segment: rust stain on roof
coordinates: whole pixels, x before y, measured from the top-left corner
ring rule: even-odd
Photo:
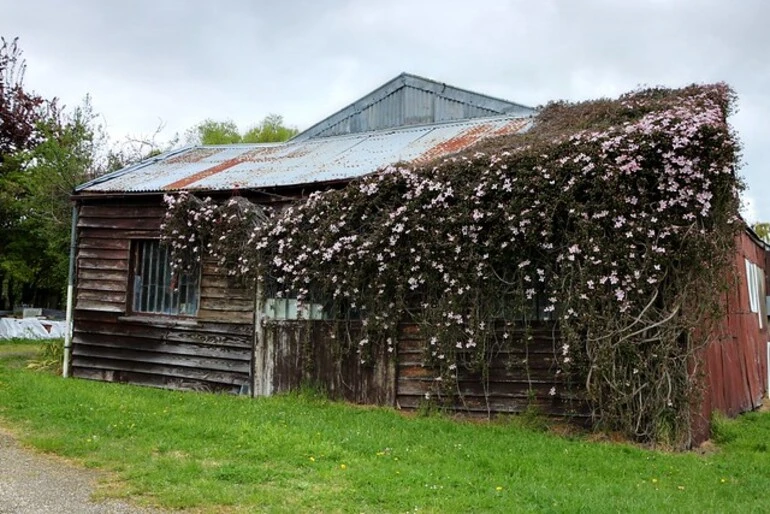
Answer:
[[[234,158],[226,160],[214,166],[198,172],[169,184],[163,188],[167,190],[172,190],[181,189],[189,186],[194,183],[224,171],[245,162],[253,162],[266,161],[270,160],[270,155],[280,150],[280,147],[263,147],[250,150]]]
[[[163,188],[166,190],[172,190],[184,188],[195,182],[216,174],[233,167],[247,160],[245,155],[227,160],[215,166],[201,171],[167,185]]]
[[[212,156],[220,151],[218,149],[210,148],[197,148],[187,152],[167,160],[163,163],[165,164],[195,163]]]
[[[465,131],[430,148],[414,160],[414,162],[423,162],[430,161],[436,158],[456,153],[464,149],[473,144],[483,137],[491,128],[491,124],[480,124]]]
[[[135,169],[127,169],[86,184],[78,190],[103,192],[116,191],[163,191],[193,188],[212,190],[251,189],[350,179],[366,175],[394,162],[407,161],[421,164],[463,151],[487,137],[503,136],[520,131],[528,126],[529,120],[504,116],[485,119],[411,127],[395,130],[367,132],[350,136],[309,139],[305,141],[269,144],[229,145],[210,147],[198,147],[170,155],[167,159],[153,160]]]
[[[495,130],[490,136],[500,136],[514,134],[520,132],[527,124],[528,120],[524,119],[517,119],[510,122]]]

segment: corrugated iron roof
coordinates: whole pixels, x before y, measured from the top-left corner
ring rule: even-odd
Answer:
[[[483,94],[462,89],[444,83],[405,73],[403,73],[356,101],[297,135],[293,140],[300,141],[312,138],[350,134],[391,128],[444,122],[502,115],[525,117],[536,113],[533,108]]]
[[[283,143],[191,147],[162,155],[97,179],[77,188],[76,192],[159,192],[185,189],[204,190],[258,189],[354,179],[373,172],[385,166],[398,162],[421,162],[458,152],[487,137],[512,134],[526,131],[531,119],[508,115],[457,122],[427,125],[297,141],[293,140]]]

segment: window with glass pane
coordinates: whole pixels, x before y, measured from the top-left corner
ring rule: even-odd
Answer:
[[[197,275],[173,273],[170,263],[170,251],[156,240],[142,240],[132,242],[133,311],[137,312],[176,315],[195,315],[198,308],[199,287]]]
[[[268,276],[264,285],[266,298],[263,307],[263,314],[266,319],[275,320],[317,320],[330,319],[329,315],[324,309],[317,296],[311,294],[304,302],[299,302],[296,293],[284,291],[273,277]]]

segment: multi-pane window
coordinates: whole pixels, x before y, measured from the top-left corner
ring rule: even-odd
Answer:
[[[324,310],[324,306],[320,303],[317,298],[309,298],[302,302],[298,301],[296,293],[288,292],[282,289],[273,277],[268,277],[264,285],[266,298],[265,299],[262,312],[265,318],[271,320],[318,320],[329,319],[328,313]]]
[[[133,293],[132,311],[138,313],[151,313],[175,315],[196,315],[198,307],[199,293],[198,274],[173,273],[170,262],[170,251],[156,240],[137,240],[132,242],[132,267]]]
[[[307,302],[300,304],[296,298],[266,298],[264,306],[263,313],[267,319],[282,320],[296,320],[300,319],[311,320],[315,320],[328,319],[321,304]]]

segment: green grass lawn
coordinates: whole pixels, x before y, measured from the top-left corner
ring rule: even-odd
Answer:
[[[138,502],[173,508],[195,508],[205,512],[636,512],[770,512],[770,413],[751,413],[738,420],[719,422],[719,444],[707,454],[657,452],[623,444],[592,442],[583,437],[566,438],[529,428],[512,420],[487,423],[458,422],[440,417],[407,417],[390,409],[364,408],[326,401],[308,394],[257,399],[197,393],[183,393],[63,378],[26,368],[21,358],[7,359],[0,352],[0,420],[34,448],[76,459],[87,466],[114,472],[115,481],[101,493],[129,497]]]
[[[27,358],[35,356],[40,350],[42,346],[42,343],[19,339],[4,340],[0,339],[0,359],[8,360],[8,359],[20,357]]]

